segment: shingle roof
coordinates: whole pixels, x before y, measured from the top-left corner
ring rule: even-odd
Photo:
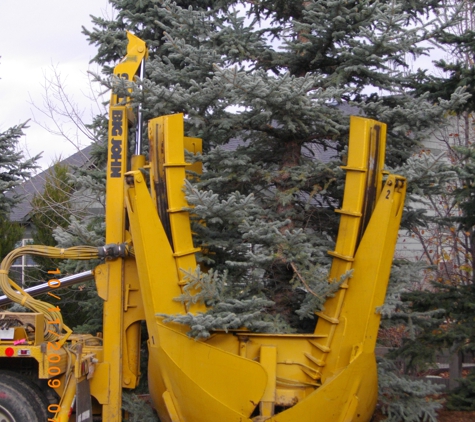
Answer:
[[[10,211],[10,221],[25,223],[32,208],[30,203],[34,195],[43,191],[45,181],[49,168],[39,173],[13,189],[10,195],[18,195],[24,198]],[[91,156],[92,144],[67,158],[59,162],[70,167],[85,167],[91,161]]]

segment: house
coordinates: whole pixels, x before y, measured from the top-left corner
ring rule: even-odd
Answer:
[[[23,239],[19,242],[17,246],[23,246],[32,242],[32,233],[31,214],[33,209],[31,203],[34,196],[43,192],[46,178],[50,169],[46,169],[13,189],[10,195],[17,195],[22,197],[21,201],[10,211],[10,221],[19,223],[25,228]],[[70,167],[88,168],[92,164],[91,157],[92,145],[91,145],[60,161],[60,164]],[[31,256],[25,255],[15,261],[11,268],[13,275],[14,273],[17,281],[23,284],[25,280],[25,270],[29,267],[33,267],[36,265]]]
[[[401,231],[397,244],[396,257],[432,265],[432,270],[424,272],[424,278],[416,288],[425,288],[428,281],[442,281],[455,284],[469,284],[473,282],[473,258],[471,232],[464,230],[456,220],[464,214],[454,193],[457,189],[461,188],[464,182],[463,178],[452,173],[454,177],[442,185],[442,191],[437,193],[412,192],[412,197],[417,200],[411,204],[415,207],[425,211],[425,215],[434,219],[422,227],[415,227],[411,232]],[[470,165],[458,147],[470,147],[473,143],[473,117],[467,113],[449,117],[446,125],[434,129],[432,135],[424,144],[419,152],[415,154],[415,158],[425,164],[427,181],[419,182],[419,185],[429,187],[431,183],[435,189],[440,188],[438,177],[439,165],[449,165],[470,172]]]

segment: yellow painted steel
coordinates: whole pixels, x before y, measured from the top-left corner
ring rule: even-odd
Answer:
[[[141,321],[145,320],[145,316],[143,307],[140,284],[134,259],[128,258],[124,260],[125,294],[124,293],[123,324],[124,329],[123,334],[123,384],[124,388],[132,389],[137,387],[140,377],[141,334]]]
[[[137,171],[127,174],[133,178],[127,190],[127,207],[150,340],[149,381],[151,397],[162,421],[197,422],[245,421],[304,422],[308,421],[331,422],[369,421],[373,413],[377,397],[377,377],[374,350],[379,321],[376,308],[383,303],[404,201],[405,183],[401,176],[389,176],[383,188],[382,184],[386,125],[369,119],[352,118],[345,193],[339,234],[335,249],[331,278],[337,279],[351,269],[352,277],[343,284],[335,296],[327,301],[313,335],[270,335],[236,331],[232,333],[217,333],[205,342],[187,338],[184,327],[174,324],[163,324],[156,314],[173,314],[185,312],[181,304],[173,300],[181,293],[182,269],[194,268],[196,264],[193,257],[188,213],[181,211],[186,205],[182,188],[185,179],[183,149],[183,116],[177,115],[153,119],[149,127],[153,150],[161,152],[153,157],[160,162],[151,163],[152,185],[161,178],[165,183],[166,193],[151,194],[141,173]],[[157,212],[164,197],[167,202],[167,218],[170,229],[168,234]]]
[[[379,197],[382,187],[382,181],[385,151],[386,125],[373,120],[352,116],[350,123],[350,135],[347,166],[343,167],[347,172],[342,208],[338,212],[342,215],[335,250],[329,253],[334,257],[329,280],[337,280],[354,267],[355,253],[357,247],[374,207],[374,200]],[[316,357],[321,368],[322,380],[336,371],[333,364],[338,352],[329,354],[333,347],[340,347],[340,338],[335,339],[336,328],[347,325],[345,319],[340,326],[340,315],[345,301],[349,283],[345,282],[339,291],[325,303],[325,310],[317,314],[319,318],[315,331],[320,337],[315,343],[316,347]]]
[[[59,405],[60,406],[59,410],[56,414],[54,419],[58,422],[69,422],[69,416],[74,398],[75,397],[77,384],[76,383],[76,379],[72,371],[67,378],[66,385],[63,392]]]
[[[124,370],[124,314],[125,280],[129,276],[123,258],[106,262],[108,278],[106,295],[107,299],[104,303],[103,320],[104,339],[103,346],[104,365],[109,365],[109,378],[106,383],[106,387],[109,396],[106,404],[103,405],[103,420],[110,422],[117,422],[121,420],[121,398],[125,371],[131,383],[135,384],[133,377],[134,372],[138,374],[138,369]],[[124,186],[124,175],[127,171],[128,129],[128,111],[127,98],[121,98],[113,91],[111,98],[111,103],[109,115],[109,135],[106,192],[106,243],[121,243],[126,240],[125,225]],[[127,55],[114,69],[114,75],[132,81],[147,54],[147,50],[144,42],[128,32],[128,40]],[[131,346],[137,342],[130,339]],[[131,347],[138,354],[137,347]]]
[[[260,348],[260,359],[259,361],[267,373],[267,382],[263,397],[260,402],[260,414],[264,417],[269,417],[275,414],[276,388],[277,350],[276,346],[266,346],[262,345]]]
[[[156,187],[152,191],[152,197],[156,201],[161,223],[164,228],[174,255],[179,277],[178,284],[183,287],[186,283],[183,270],[189,272],[195,271],[197,265],[195,257],[195,253],[199,251],[193,244],[190,225],[189,212],[185,210],[188,206],[183,190],[184,181],[186,177],[185,169],[192,166],[185,162],[184,152],[185,148],[195,153],[201,151],[201,140],[194,138],[184,138],[183,114],[164,116],[149,120],[149,132],[151,164],[151,184]],[[193,312],[206,311],[202,305],[195,304],[189,310]],[[192,170],[196,172],[201,172],[199,166],[195,164]]]

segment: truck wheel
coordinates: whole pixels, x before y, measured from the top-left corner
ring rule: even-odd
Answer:
[[[47,410],[50,403],[46,395],[46,392],[43,392],[39,385],[37,384],[31,379],[24,375],[16,373],[6,370],[0,370],[0,379],[4,379],[7,383],[12,382],[22,385],[24,389],[27,389],[33,398],[35,405],[38,410],[37,412],[46,422],[48,418],[53,418],[54,414],[51,413]]]
[[[29,382],[22,377],[18,377],[14,374],[4,371],[0,371],[0,422],[46,422],[48,418],[48,414],[46,401],[42,398],[40,393],[33,388]]]

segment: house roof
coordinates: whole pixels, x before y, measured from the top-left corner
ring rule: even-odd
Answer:
[[[14,196],[21,196],[22,200],[10,211],[10,221],[26,223],[28,219],[28,216],[32,209],[31,202],[34,195],[43,191],[46,177],[48,173],[49,169],[47,169],[34,176],[29,180],[14,188],[9,195]],[[91,160],[92,144],[67,158],[59,163],[73,167],[86,167]],[[327,162],[335,158],[335,151],[331,148],[325,148],[320,145],[311,144],[303,154],[308,157],[317,158],[323,162]],[[245,146],[246,142],[241,139],[231,138],[228,142],[220,147],[227,151],[233,151],[241,146]],[[345,114],[363,115],[364,113],[357,107],[344,103],[337,106]]]
[[[47,169],[30,178],[30,179],[17,186],[8,195],[22,197],[21,201],[16,206],[11,209],[10,216],[10,221],[25,223],[28,219],[28,214],[32,211],[31,201],[35,194],[43,192],[45,182],[49,169]],[[60,161],[60,164],[69,166],[70,167],[86,167],[91,160],[92,145],[91,145]]]

